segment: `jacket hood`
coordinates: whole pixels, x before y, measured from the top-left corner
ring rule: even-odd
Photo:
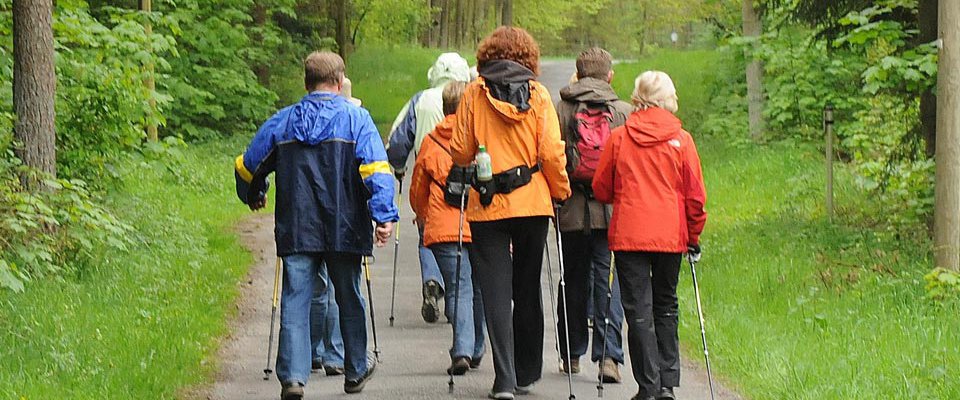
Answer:
[[[448,141],[452,138],[453,131],[456,126],[457,122],[456,114],[452,114],[446,116],[435,128],[436,135],[443,140]]]
[[[572,83],[560,91],[561,100],[584,103],[608,103],[619,99],[619,98],[609,83],[602,80],[590,77],[587,77]]]
[[[529,103],[530,95],[530,81],[535,80],[536,76],[531,70],[516,62],[509,60],[492,60],[480,64],[478,68],[479,75],[485,80],[489,95],[499,101],[508,103],[516,108],[520,113],[528,111],[531,107]]]
[[[677,139],[682,130],[682,125],[680,120],[673,114],[666,110],[657,107],[653,107],[645,110],[638,110],[630,115],[625,125],[628,136],[639,145],[643,147],[650,147],[671,140]]]
[[[331,128],[336,124],[338,119],[346,117],[345,110],[350,107],[355,107],[347,99],[332,92],[313,92],[304,97],[292,110],[293,114],[289,121],[289,125],[293,132],[296,140],[309,145],[316,145],[332,136]]]
[[[439,87],[451,81],[455,81],[470,82],[470,68],[466,60],[457,53],[452,52],[450,53],[444,53],[440,55],[434,64],[428,71],[427,76],[431,87]]]

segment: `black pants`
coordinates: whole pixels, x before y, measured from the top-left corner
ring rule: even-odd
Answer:
[[[655,396],[661,387],[678,387],[680,382],[680,369],[678,327],[678,301],[676,293],[682,254],[677,253],[627,252],[617,251],[615,257],[621,289],[623,307],[628,328],[628,339],[630,358],[634,376],[640,387],[640,395],[645,396]]]
[[[590,355],[590,361],[599,362],[604,354],[604,343],[606,347],[605,356],[612,359],[618,364],[624,364],[621,330],[623,319],[623,310],[621,304],[620,284],[615,280],[608,287],[611,264],[611,259],[606,230],[593,230],[587,235],[581,231],[563,232],[563,256],[565,265],[564,276],[566,288],[566,301],[570,317],[569,321],[565,320],[563,302],[557,302],[557,332],[564,332],[565,322],[569,325],[570,351],[573,359],[577,359],[587,353],[590,341],[587,323],[588,318],[593,321],[593,338]],[[566,334],[559,337],[561,357],[566,360]],[[588,315],[588,306],[592,300],[595,307],[592,315]],[[609,318],[609,326],[604,323],[604,318]]]
[[[493,389],[497,391],[513,392],[517,386],[526,386],[539,380],[542,374],[544,333],[543,311],[540,299],[540,280],[543,255],[548,223],[548,217],[525,217],[486,222],[471,222],[472,245],[471,262],[479,280],[496,376]],[[511,242],[513,246],[513,254],[509,253]]]

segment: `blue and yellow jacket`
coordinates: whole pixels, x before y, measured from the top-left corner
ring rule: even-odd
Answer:
[[[262,199],[266,192],[268,175],[276,171],[276,238],[278,255],[283,256],[300,253],[337,252],[371,255],[373,243],[373,221],[380,223],[399,221],[398,210],[394,203],[394,184],[383,143],[368,111],[352,104],[345,98],[329,92],[314,92],[306,96],[298,103],[282,109],[263,124],[244,154],[236,159],[235,168],[237,195],[247,205]]]

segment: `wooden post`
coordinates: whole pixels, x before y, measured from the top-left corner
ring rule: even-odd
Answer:
[[[935,259],[936,266],[956,271],[960,270],[960,2],[953,0],[940,0],[939,7],[940,46],[937,104],[936,161],[934,227]]]
[[[155,65],[151,60],[145,67],[145,73],[144,84],[146,89],[149,93],[148,102],[149,108],[148,121],[146,127],[147,140],[151,142],[158,142],[158,128],[156,122],[155,123],[157,110],[155,94]],[[148,41],[147,50],[152,56],[152,23],[147,15],[144,24],[144,31]],[[141,0],[141,11],[147,14],[152,13],[152,0]]]
[[[826,145],[825,144],[826,176],[826,209],[829,222],[833,222],[834,216],[834,174],[833,161],[834,153],[833,146],[834,142],[833,131],[833,126],[834,122],[833,113],[834,109],[832,105],[828,103],[825,107],[823,113],[823,121]]]

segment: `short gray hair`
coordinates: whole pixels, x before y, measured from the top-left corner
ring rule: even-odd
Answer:
[[[665,73],[661,71],[647,71],[640,74],[635,81],[635,87],[631,99],[634,105],[640,109],[644,110],[653,107],[657,107],[665,109],[675,114],[678,109],[678,99],[675,86],[671,78]]]

